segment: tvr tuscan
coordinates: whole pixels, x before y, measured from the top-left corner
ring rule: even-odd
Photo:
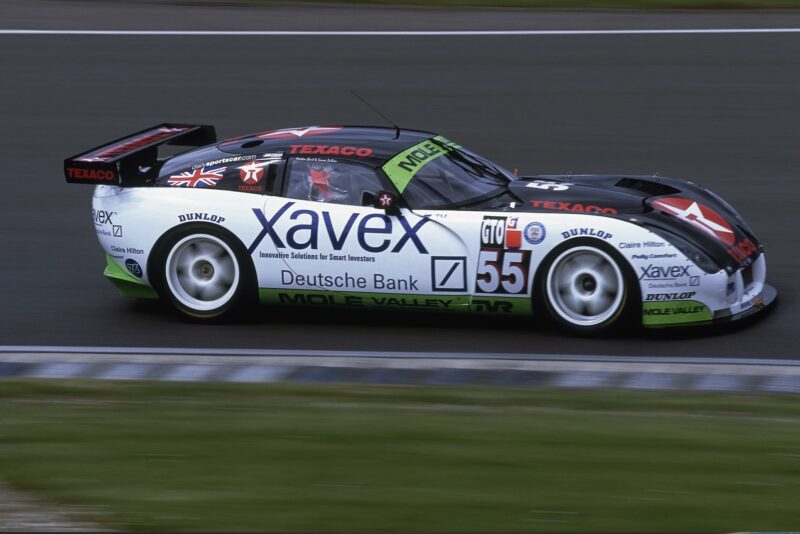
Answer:
[[[105,274],[126,296],[167,299],[181,312],[200,319],[218,318],[255,299],[267,304],[478,312],[492,314],[539,314],[570,330],[589,334],[633,322],[655,327],[736,320],[765,308],[776,298],[776,290],[765,283],[766,265],[762,246],[736,211],[719,196],[691,182],[655,176],[584,175],[519,177],[441,135],[399,128],[323,126],[282,129],[217,142],[213,126],[162,123],[64,160],[66,182],[95,185],[92,215],[97,236],[108,257]],[[166,145],[197,147],[170,156],[158,155]]]

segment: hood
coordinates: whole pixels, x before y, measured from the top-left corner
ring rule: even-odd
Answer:
[[[543,176],[523,177],[509,184],[509,191],[523,203],[525,211],[548,212],[558,211],[599,215],[625,219],[646,227],[674,244],[681,240],[689,242],[707,254],[722,268],[734,269],[751,264],[763,248],[739,214],[724,200],[707,189],[687,181],[657,176],[587,175],[545,175]]]

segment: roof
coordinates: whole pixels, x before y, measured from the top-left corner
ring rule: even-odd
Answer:
[[[217,144],[218,148],[226,153],[243,154],[284,153],[291,155],[326,156],[379,160],[381,162],[387,161],[397,154],[435,135],[429,132],[383,127],[357,126],[309,126],[305,127],[279,129],[227,140]]]

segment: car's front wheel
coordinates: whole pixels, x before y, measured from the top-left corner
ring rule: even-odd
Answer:
[[[253,291],[253,275],[251,265],[240,244],[215,228],[197,228],[180,231],[165,241],[157,262],[159,290],[180,311],[189,316],[200,319],[211,319],[228,315],[247,302]]]
[[[588,240],[569,244],[554,252],[544,266],[544,274],[540,278],[540,292],[550,316],[556,324],[572,332],[583,334],[592,334],[611,331],[631,322],[636,311],[638,294],[630,268],[619,258],[617,253],[603,244]]]

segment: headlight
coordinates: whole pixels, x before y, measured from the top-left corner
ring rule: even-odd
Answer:
[[[692,243],[683,238],[678,235],[661,228],[654,227],[648,225],[647,228],[660,236],[670,243],[679,250],[702,270],[707,273],[711,274],[719,272],[722,268],[715,260],[704,251]]]

